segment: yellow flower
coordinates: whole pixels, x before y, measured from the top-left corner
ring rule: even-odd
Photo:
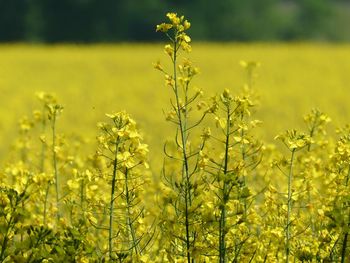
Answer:
[[[179,25],[181,21],[179,17],[178,17],[176,13],[167,13],[166,15],[170,21],[171,21],[173,25]]]
[[[190,51],[191,53],[192,49],[191,45],[187,44],[189,43],[185,41],[182,41],[181,44],[182,51],[183,49],[184,51],[189,53]]]
[[[219,126],[223,129],[225,129],[227,124],[226,121],[226,119],[224,118],[215,117],[216,123],[216,127],[220,127]]]
[[[165,45],[164,49],[165,53],[169,55],[171,58],[173,56],[174,52],[174,50],[172,46],[168,44],[166,45]]]
[[[250,70],[254,69],[255,68],[260,66],[260,63],[255,61],[240,61],[240,65],[244,68]]]
[[[283,134],[278,135],[274,138],[280,140],[287,146],[289,150],[298,150],[303,148],[311,143],[312,143],[311,137],[303,133],[300,133],[295,130],[289,130],[291,131],[287,131]]]
[[[138,153],[144,156],[147,155],[148,151],[149,153],[148,146],[147,144],[140,143],[137,148],[136,151]]]
[[[185,20],[183,24],[184,28],[184,30],[186,30],[190,28],[191,24],[191,23],[186,20]]]
[[[78,181],[73,179],[73,180],[71,179],[67,181],[67,186],[68,186],[70,190],[75,190],[79,188],[79,186],[80,186]]]
[[[157,69],[161,71],[163,71],[163,68],[160,62],[161,61],[157,61],[157,62],[153,64],[154,68]]]
[[[161,24],[156,26],[156,32],[161,31],[159,32],[164,32],[164,33],[171,29],[173,26],[173,25],[165,23],[163,23]]]

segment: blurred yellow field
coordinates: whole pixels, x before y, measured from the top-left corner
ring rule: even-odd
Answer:
[[[54,92],[66,108],[57,128],[68,134],[83,131],[85,136],[94,138],[97,131],[96,122],[102,119],[105,112],[124,110],[129,111],[139,123],[147,141],[157,154],[161,151],[163,142],[171,128],[164,120],[162,110],[167,108],[169,92],[164,84],[163,78],[151,65],[159,59],[166,62],[166,56],[161,54],[162,45],[120,44],[122,45],[99,45],[85,46],[63,45],[53,46],[1,45],[0,50],[0,83],[1,97],[0,118],[1,158],[7,150],[12,140],[16,135],[16,120],[38,105],[34,95],[38,91]],[[350,80],[350,45],[304,44],[196,44],[190,56],[202,73],[194,81],[195,85],[203,89],[207,97],[220,92],[225,88],[229,88],[234,92],[241,89],[245,79],[244,72],[238,62],[242,60],[252,60],[261,62],[261,67],[257,70],[256,89],[261,98],[258,116],[264,123],[264,138],[270,140],[280,131],[300,124],[302,115],[315,106],[331,116],[335,125],[348,122],[350,115],[349,95],[348,91]]]

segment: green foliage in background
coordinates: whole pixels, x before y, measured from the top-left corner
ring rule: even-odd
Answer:
[[[313,0],[247,0],[243,1],[235,0],[208,1],[200,0],[183,1],[145,0],[141,1],[129,0],[25,0],[0,0],[0,42],[10,41],[49,42],[77,42],[84,43],[95,42],[140,41],[160,40],[160,36],[153,32],[153,26],[167,10],[172,9],[179,13],[183,13],[199,27],[190,30],[192,36],[197,40],[230,41],[315,40],[345,41],[350,39],[350,31],[346,26],[350,12],[350,5],[347,1]]]

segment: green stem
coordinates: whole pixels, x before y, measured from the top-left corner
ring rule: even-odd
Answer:
[[[43,221],[43,225],[46,225],[47,212],[47,208],[48,196],[49,192],[50,182],[47,182],[47,185],[45,193],[44,202]],[[45,167],[45,160],[46,146],[45,142],[42,142],[41,152],[40,163],[39,167],[41,173],[44,173]],[[42,134],[44,134],[46,129],[45,113],[45,106],[44,109],[42,111],[42,118],[43,116],[42,125]]]
[[[316,115],[312,124],[310,131],[310,138],[313,138],[315,131],[318,119],[319,119],[319,115],[321,115],[317,112],[316,111]],[[309,143],[308,147],[308,151],[311,151],[311,143]]]
[[[128,184],[129,180],[128,177],[128,169],[126,169],[125,174],[125,190],[127,210],[127,222],[130,232],[132,240],[132,247],[135,251],[136,255],[138,255],[140,250],[139,250],[137,242],[136,237],[135,229],[133,225],[133,221],[131,217],[131,210],[130,208],[132,205],[129,194],[129,189]]]
[[[113,250],[113,219],[114,215],[113,214],[115,194],[115,187],[117,172],[118,159],[117,158],[118,148],[119,142],[117,139],[115,143],[115,148],[113,166],[113,174],[112,179],[111,194],[109,212],[109,256],[110,260],[113,260],[112,254]]]
[[[244,141],[243,139],[244,135],[244,131],[242,128],[241,133],[241,141],[242,139],[241,144],[241,154],[243,163],[245,164],[246,155]],[[243,201],[244,205],[244,213],[243,215],[245,219],[247,215],[247,200],[245,197]],[[243,175],[243,187],[247,186],[246,185],[246,178],[244,174]],[[244,117],[242,112],[241,118],[241,122],[243,122]]]
[[[50,184],[48,181],[47,186],[45,192],[44,210],[44,215],[43,220],[45,226],[47,222],[47,205],[49,192]]]
[[[53,115],[52,124],[52,148],[53,160],[53,164],[55,180],[56,201],[57,213],[57,222],[59,221],[60,217],[59,191],[59,184],[58,180],[59,178],[57,165],[57,161],[56,144],[56,111]]]
[[[295,149],[293,149],[291,154],[290,167],[288,177],[288,191],[287,210],[287,216],[286,235],[286,263],[289,263],[290,248],[291,228],[290,224],[291,224],[292,201],[292,192],[293,172],[293,166],[295,151]]]
[[[84,210],[84,188],[85,186],[84,179],[81,180],[80,191],[80,205],[82,210]]]
[[[12,221],[12,216],[10,220],[10,221],[6,230],[6,232],[3,238],[2,247],[1,246],[0,262],[4,262],[3,261],[5,258],[5,252],[7,248],[7,244],[9,240],[8,235],[10,229],[10,225]]]
[[[312,140],[313,137],[315,132],[317,119],[318,119],[318,115],[317,113],[310,129],[310,133],[309,135]],[[308,204],[311,205],[311,202],[312,198],[310,188],[311,184],[310,179],[307,183],[307,186]],[[310,221],[311,229],[314,236],[316,233],[315,225],[312,215],[310,218]],[[311,150],[311,143],[309,143],[307,149],[309,153]]]
[[[13,216],[11,216],[8,222],[4,237],[3,236],[3,240],[1,248],[0,258],[0,262],[2,262],[6,259],[5,254],[6,248],[7,250],[7,245],[10,239],[9,237],[9,233],[12,231],[15,226],[16,223]],[[13,207],[12,215],[16,213],[16,210],[20,202],[20,201],[18,198],[18,196],[16,196],[16,200],[14,205]]]
[[[46,145],[43,141],[42,143],[41,152],[40,163],[39,168],[41,173],[45,172],[44,171],[45,161]],[[42,124],[42,132],[43,136],[45,134],[46,126],[46,120],[44,116],[45,116],[45,106],[44,109],[42,111],[42,119],[43,117]]]
[[[342,263],[344,263],[346,258],[347,240],[348,242],[348,233],[347,231],[344,235],[344,237],[342,247],[341,262]]]
[[[344,263],[346,258],[346,254],[348,239],[349,232],[347,228],[346,231],[344,235],[342,247],[341,258],[341,263]],[[348,170],[348,171],[345,183],[346,187],[347,187],[349,182],[350,176],[350,164]],[[348,212],[349,216],[350,218],[350,212]],[[347,227],[349,227],[349,222]]]
[[[221,263],[225,263],[226,261],[226,218],[227,216],[226,205],[228,201],[227,184],[226,178],[225,177],[223,181],[222,198],[222,202],[223,202],[220,210],[219,235],[219,262]],[[228,169],[229,155],[228,150],[229,152],[230,137],[229,139],[230,131],[230,108],[228,104],[227,109],[226,134],[225,145],[225,149],[224,170],[224,177],[228,176],[227,175]]]
[[[185,120],[182,119],[179,95],[177,80],[177,48],[176,35],[175,37],[174,46],[173,63],[174,85],[174,91],[176,99],[177,115],[178,115],[180,131],[181,135],[182,153],[183,157],[183,173],[186,181],[185,190],[185,214],[186,242],[186,248],[187,262],[189,263],[193,262],[190,250],[191,250],[190,232],[189,211],[189,207],[191,206],[192,200],[190,190],[191,185],[190,184],[189,171],[188,158],[186,149],[187,139],[185,127],[186,127],[186,121],[187,116],[185,114]]]

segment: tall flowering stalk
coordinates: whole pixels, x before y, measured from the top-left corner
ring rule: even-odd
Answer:
[[[39,172],[44,175],[45,171],[45,163],[47,148],[46,135],[47,121],[51,119],[52,113],[48,111],[51,109],[48,105],[56,105],[56,98],[51,94],[43,92],[38,92],[36,95],[42,105],[42,111],[36,111],[35,114],[36,120],[40,122],[41,126],[41,133],[40,138],[41,144],[41,148],[39,160]],[[47,182],[44,199],[43,216],[43,224],[46,225],[47,223],[47,210],[49,194],[50,186],[52,182],[48,178]]]
[[[52,160],[53,170],[55,182],[55,187],[56,207],[57,211],[56,215],[57,221],[58,222],[61,216],[60,205],[60,187],[58,165],[58,161],[57,154],[59,150],[59,147],[57,143],[57,139],[56,126],[57,117],[60,115],[63,110],[63,107],[58,104],[54,103],[52,104],[47,104],[48,112],[48,117],[50,121],[51,125],[52,137],[52,144],[51,148],[52,156]]]
[[[119,112],[112,114],[105,114],[110,119],[110,123],[100,123],[99,126],[101,133],[98,137],[99,147],[97,154],[101,157],[107,160],[109,169],[106,175],[106,180],[111,183],[108,210],[108,247],[109,256],[110,260],[130,260],[138,258],[143,254],[149,243],[151,238],[150,229],[140,225],[146,212],[141,199],[141,195],[144,191],[143,188],[147,181],[146,174],[137,169],[141,165],[148,167],[147,160],[148,146],[142,142],[142,138],[137,129],[135,121],[124,112]]]
[[[248,117],[253,104],[248,95],[237,96],[235,97],[231,95],[227,88],[220,96],[216,103],[217,103],[218,110],[214,113],[217,128],[217,133],[207,134],[212,144],[209,149],[205,148],[201,153],[201,167],[208,176],[208,187],[211,189],[216,222],[213,224],[209,216],[208,227],[212,229],[214,224],[214,233],[211,235],[219,238],[213,238],[213,242],[218,243],[212,245],[217,250],[220,263],[224,263],[232,259],[234,263],[244,259],[241,256],[244,245],[250,238],[249,225],[252,224],[251,220],[254,216],[249,215],[248,210],[248,200],[252,199],[252,194],[246,183],[246,177],[249,172],[255,169],[261,160],[261,154],[262,144],[255,139],[249,132],[260,122],[256,120],[248,121]],[[254,256],[254,249],[250,247],[251,253],[245,253],[248,260],[253,260]]]
[[[330,254],[330,258],[335,261],[342,262],[346,262],[349,258],[350,254],[348,250],[349,242],[350,212],[349,204],[350,196],[349,192],[350,176],[350,127],[346,126],[338,131],[340,136],[330,157],[329,174],[329,180],[326,186],[327,196],[325,204],[329,203],[324,209],[324,213],[329,219],[327,230],[331,233],[337,233],[337,238]]]
[[[285,262],[288,263],[290,262],[291,247],[292,237],[293,237],[292,226],[294,220],[293,213],[293,206],[296,192],[293,186],[294,176],[295,178],[294,172],[294,168],[295,158],[296,152],[301,150],[309,145],[311,142],[310,136],[306,134],[298,132],[296,130],[292,130],[277,136],[275,138],[281,140],[290,152],[290,159],[288,163],[288,172],[286,173],[287,177],[287,193],[286,195],[287,199],[286,203],[287,209],[285,227]]]
[[[167,15],[169,22],[161,24],[157,26],[157,31],[163,32],[168,38],[171,44],[166,44],[164,49],[166,54],[170,57],[172,64],[172,71],[169,73],[158,63],[154,66],[159,70],[164,73],[167,86],[171,88],[174,100],[170,100],[172,108],[167,115],[167,120],[175,124],[177,130],[175,138],[175,153],[169,153],[168,144],[165,145],[164,151],[169,160],[175,163],[181,163],[180,167],[169,171],[164,166],[164,174],[165,182],[172,190],[174,194],[174,200],[170,200],[168,205],[174,207],[166,212],[169,213],[174,213],[177,218],[177,225],[180,229],[174,231],[170,231],[177,242],[173,242],[175,249],[169,256],[179,257],[185,257],[188,263],[195,262],[199,255],[201,237],[198,230],[198,226],[200,221],[199,211],[201,206],[199,197],[201,185],[198,175],[198,168],[199,152],[204,146],[205,140],[203,140],[197,148],[194,148],[189,136],[192,131],[200,124],[210,110],[206,110],[199,119],[194,121],[190,118],[190,114],[193,109],[192,106],[201,94],[200,90],[193,90],[190,86],[193,77],[198,74],[198,69],[186,58],[182,64],[178,62],[180,51],[191,52],[191,46],[190,45],[191,39],[186,32],[190,27],[190,23],[182,16],[180,17],[174,13],[168,13]],[[169,215],[164,217],[173,217]]]

